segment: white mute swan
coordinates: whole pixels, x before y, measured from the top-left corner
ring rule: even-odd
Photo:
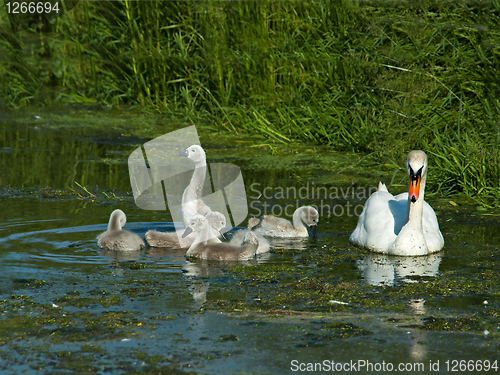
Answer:
[[[193,232],[183,237],[185,230],[183,229],[171,232],[162,232],[155,230],[150,230],[146,232],[145,237],[148,245],[154,247],[177,248],[187,248],[192,245],[196,238],[196,233]],[[225,216],[221,213],[213,211],[207,214],[206,218],[209,223],[211,232],[205,241],[209,240],[210,242],[217,243],[221,242],[218,238],[220,235],[220,231],[225,227],[226,223]]]
[[[297,208],[293,215],[293,224],[288,220],[268,215],[264,215],[260,218],[250,218],[248,222],[248,228],[265,236],[274,237],[279,237],[283,238],[288,237],[308,237],[308,232],[307,227],[312,227],[312,231],[314,236],[316,235],[316,231],[319,220],[319,214],[317,210],[310,206],[304,206]]]
[[[357,226],[350,238],[350,242],[355,245],[366,248],[371,251],[385,254],[405,256],[418,256],[425,255],[439,251],[443,248],[444,242],[434,210],[424,199],[424,194],[427,170],[427,156],[422,150],[409,152],[407,159],[407,168],[409,176],[409,193],[402,193],[395,197],[387,191],[385,184],[379,183],[378,191],[374,193],[369,197],[359,218]]]
[[[98,246],[110,250],[132,251],[141,249],[145,247],[144,241],[136,234],[122,229],[126,222],[126,214],[121,210],[117,209],[112,212],[110,217],[107,230],[97,237]]]
[[[201,199],[203,187],[206,175],[207,168],[206,161],[206,155],[202,147],[198,145],[192,145],[185,150],[177,152],[176,155],[186,157],[195,163],[195,168],[189,184],[185,189],[182,196],[182,213],[184,226],[187,227],[192,216],[199,214],[204,216],[208,214],[211,210]]]
[[[247,260],[252,258],[255,256],[258,245],[258,241],[254,233],[250,232],[245,236],[244,243],[242,246],[236,246],[225,243],[211,243],[209,239],[207,242],[207,234],[209,231],[210,224],[206,218],[200,215],[194,215],[191,220],[188,228],[187,228],[185,233],[189,234],[192,230],[197,233],[196,239],[186,253],[186,257],[191,257],[206,260],[229,261]]]

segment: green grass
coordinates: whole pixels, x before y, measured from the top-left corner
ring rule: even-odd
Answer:
[[[0,100],[8,106],[17,108],[36,103],[94,102],[107,105],[138,105],[163,111],[166,116],[229,132],[259,134],[278,142],[300,141],[330,145],[336,149],[375,154],[385,162],[387,156],[401,165],[410,149],[425,149],[431,158],[431,189],[441,194],[462,193],[479,199],[485,205],[499,205],[500,85],[500,5],[499,1],[366,1],[206,1],[163,1],[81,2],[68,14],[36,29],[14,34],[10,32],[5,13],[0,13]]]

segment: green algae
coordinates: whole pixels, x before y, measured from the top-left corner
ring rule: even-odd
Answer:
[[[325,341],[343,339],[352,338],[354,337],[371,335],[373,332],[370,331],[351,323],[335,322],[337,323],[323,324],[320,331],[327,331],[327,333],[307,332],[300,339],[301,343],[296,345],[298,347],[316,347],[325,345]]]
[[[239,337],[235,335],[230,334],[228,335],[221,336],[216,340],[219,342],[239,341]]]
[[[470,331],[483,332],[488,328],[492,327],[486,323],[488,322],[483,321],[479,315],[473,315],[475,316],[456,318],[449,318],[437,317],[431,316],[424,318],[422,325],[418,326],[410,326],[413,328],[418,328],[422,330],[429,331],[442,331],[463,332]]]
[[[468,253],[467,272],[461,266],[454,266],[453,261],[447,261],[438,276],[407,275],[403,280],[393,285],[371,286],[360,282],[359,277],[352,277],[356,274],[357,262],[365,256],[366,251],[350,247],[311,248],[307,251],[292,251],[287,254],[295,259],[293,264],[259,265],[250,268],[241,266],[224,269],[225,274],[235,277],[236,284],[231,288],[248,297],[239,300],[229,299],[215,299],[207,302],[204,308],[235,314],[248,314],[253,312],[281,316],[299,315],[303,312],[336,313],[346,312],[362,316],[366,310],[372,313],[412,313],[412,301],[423,301],[426,309],[431,308],[434,314],[438,314],[424,323],[410,326],[419,329],[429,331],[445,330],[455,332],[469,331],[473,332],[496,331],[500,325],[500,315],[497,307],[500,293],[500,277],[498,273],[498,249],[486,245],[476,246],[476,251]],[[456,318],[446,317],[452,311],[458,311],[472,317]],[[286,256],[287,249],[272,252],[277,256]],[[468,214],[467,222],[473,221],[476,216]],[[446,204],[441,209],[446,213]],[[460,256],[452,258],[460,261]]]
[[[136,325],[136,321],[129,314],[125,317],[123,313],[104,313],[97,315],[86,312],[69,312],[53,307],[52,308],[42,304],[33,303],[20,314],[15,304],[4,303],[2,307],[4,314],[4,318],[0,320],[0,343],[5,344],[30,338],[49,340],[54,343],[97,340],[107,340],[125,337],[127,332],[115,328],[125,328],[132,325]]]
[[[141,370],[136,370],[126,373],[129,375],[156,375],[160,374],[171,375],[199,375],[204,373],[191,371],[187,371],[180,369],[178,364],[156,366],[149,364],[142,367]]]
[[[99,304],[104,307],[108,307],[112,305],[118,304],[122,302],[118,295],[104,296],[80,297],[79,292],[75,292],[75,293],[64,296],[57,299],[55,301],[62,306],[66,306],[85,307],[94,304]]]
[[[166,315],[167,316],[156,316],[149,318],[152,320],[161,320],[168,321],[178,319],[174,316],[170,316]]]
[[[13,282],[14,285],[19,288],[38,288],[46,286],[46,285],[51,286],[51,284],[46,282],[45,280],[41,280],[33,278],[29,278],[31,279],[14,279]]]

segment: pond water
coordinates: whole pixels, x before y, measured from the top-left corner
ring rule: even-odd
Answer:
[[[327,148],[273,144],[264,140],[231,137],[197,128],[209,161],[234,163],[241,168],[247,191],[250,217],[265,213],[291,213],[296,206],[314,204],[323,208],[316,239],[272,242],[272,252],[241,264],[186,261],[183,251],[153,248],[127,254],[98,250],[95,237],[106,229],[110,213],[118,207],[127,213],[126,229],[142,235],[149,229],[174,230],[170,213],[138,209],[131,195],[127,164],[128,155],[144,142],[180,127],[158,116],[66,109],[59,111],[7,115],[0,120],[2,134],[0,188],[1,203],[0,218],[0,370],[4,373],[172,373],[193,372],[214,374],[249,373],[330,372],[331,366],[339,372],[386,373],[398,370],[409,373],[449,373],[455,368],[461,373],[483,373],[488,362],[492,373],[499,353],[500,321],[499,251],[500,237],[498,212],[479,211],[475,204],[467,199],[431,196],[427,199],[436,210],[445,240],[445,250],[430,257],[408,258],[376,256],[348,245],[348,239],[357,222],[356,210],[379,180],[392,181],[389,191],[396,193],[405,191],[405,172],[393,166],[375,164],[374,160],[333,152]],[[475,369],[460,370],[460,360],[474,361]]]

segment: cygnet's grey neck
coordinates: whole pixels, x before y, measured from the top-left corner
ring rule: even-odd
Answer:
[[[114,211],[110,217],[108,225],[108,230],[111,231],[117,230],[121,230],[122,228],[121,220],[123,215],[121,211]]]
[[[293,215],[293,225],[296,230],[306,229],[307,231],[307,228],[302,219],[301,216],[302,211],[300,210],[296,210]]]

